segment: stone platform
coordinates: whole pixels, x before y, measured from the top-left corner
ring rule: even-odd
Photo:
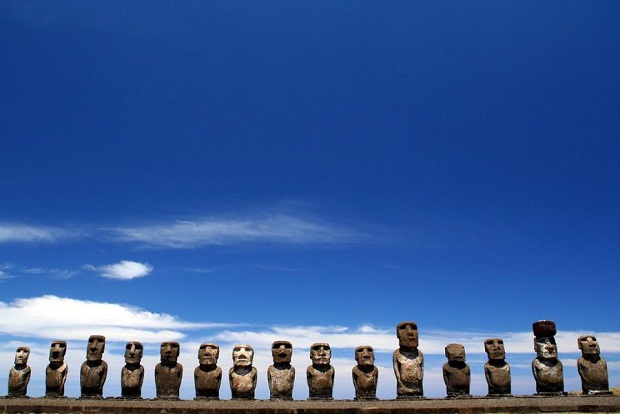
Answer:
[[[64,414],[92,413],[105,414],[111,413],[130,414],[166,414],[170,413],[189,414],[263,414],[274,413],[279,414],[350,413],[389,414],[424,413],[591,413],[605,413],[620,412],[620,396],[581,396],[547,397],[522,396],[506,398],[433,399],[431,398],[411,401],[395,400],[388,400],[361,402],[349,400],[323,401],[277,401],[261,400],[247,401],[237,400],[205,401],[125,400],[110,398],[99,400],[90,400],[71,398],[52,399],[44,398],[8,398],[0,399],[0,414],[34,413],[49,414],[53,413]]]

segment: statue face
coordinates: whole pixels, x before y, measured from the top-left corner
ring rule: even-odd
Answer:
[[[399,346],[403,347],[414,348],[418,348],[418,334],[417,325],[413,322],[401,322],[397,327],[397,334],[399,341]]]
[[[233,364],[235,367],[242,366],[252,366],[254,352],[252,347],[248,345],[236,345],[233,349],[232,355],[233,359]]]
[[[490,360],[505,360],[505,354],[504,343],[502,339],[498,338],[491,338],[484,341],[485,350]]]
[[[331,358],[331,349],[328,343],[315,343],[311,346],[310,353],[310,357],[313,364],[318,365],[329,365]]]
[[[198,354],[199,364],[204,365],[216,365],[219,357],[219,346],[215,344],[211,343],[204,343],[199,346]]]
[[[89,337],[87,351],[87,361],[100,361],[103,355],[105,347],[105,337],[100,335],[93,335]]]
[[[448,344],[445,349],[445,354],[448,359],[448,361],[453,362],[465,362],[466,358],[465,349],[463,345],[459,344]]]
[[[160,348],[160,359],[162,363],[176,363],[180,352],[180,346],[178,342],[162,342]]]
[[[292,353],[293,351],[291,342],[285,341],[275,341],[272,345],[272,355],[274,363],[290,363],[292,358]]]
[[[143,354],[143,345],[139,342],[134,341],[126,343],[125,354],[125,364],[140,364]]]
[[[50,362],[54,362],[63,363],[65,354],[66,353],[67,345],[65,341],[53,341],[50,346],[50,350],[49,359]]]
[[[600,355],[600,348],[598,343],[596,337],[590,335],[585,336],[581,336],[578,340],[578,348],[581,349],[583,355]]]
[[[538,357],[544,359],[556,359],[558,355],[557,350],[557,346],[554,337],[540,337],[534,339],[534,348]]]
[[[18,347],[16,351],[14,363],[16,364],[14,365],[26,365],[28,361],[30,350],[28,347]]]
[[[374,365],[375,357],[373,347],[365,345],[364,346],[360,346],[356,348],[355,353],[355,359],[359,365],[370,366]]]

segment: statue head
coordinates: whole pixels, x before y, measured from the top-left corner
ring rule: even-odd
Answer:
[[[254,351],[251,346],[246,344],[234,346],[232,353],[233,363],[234,367],[247,367],[252,365],[253,361]]]
[[[374,365],[375,360],[374,351],[372,347],[367,345],[358,346],[355,350],[355,359],[358,365],[365,366],[370,366]]]
[[[130,341],[132,342],[127,342],[124,355],[126,364],[135,365],[139,365],[141,361],[143,354],[143,346],[140,342],[134,341]]]
[[[281,341],[274,341],[272,344],[272,352],[273,362],[277,364],[278,363],[290,363],[292,358],[292,354],[293,350],[292,345],[289,341],[285,341],[279,340]]]
[[[198,355],[199,364],[209,366],[216,365],[219,357],[219,353],[220,349],[218,345],[213,343],[204,343],[199,346]]]
[[[65,354],[66,354],[67,344],[65,341],[55,340],[52,341],[50,346],[49,361],[53,363],[63,363]]]
[[[554,337],[534,337],[534,349],[536,353],[538,358],[543,359],[557,359],[558,355],[556,342]]]
[[[445,355],[448,359],[449,362],[465,362],[466,358],[465,349],[463,345],[453,343],[446,346],[445,349]]]
[[[167,364],[174,364],[176,363],[180,353],[180,346],[178,342],[162,342],[160,348],[160,359],[162,363]]]
[[[313,343],[310,349],[310,357],[314,365],[329,365],[331,360],[331,349],[328,343]]]
[[[503,339],[499,338],[490,338],[485,340],[484,344],[485,348],[485,352],[486,352],[490,360],[505,360],[505,352],[504,343]]]
[[[105,337],[100,335],[90,335],[88,342],[87,353],[86,357],[88,361],[101,361],[105,348]]]
[[[398,324],[396,329],[400,347],[411,348],[418,348],[418,330],[416,322],[406,321]]]
[[[600,348],[597,340],[595,336],[591,335],[586,335],[578,337],[578,347],[581,351],[583,356],[598,355],[600,354]]]
[[[30,354],[30,350],[29,348],[24,346],[21,346],[17,348],[15,356],[14,364],[17,366],[22,366],[27,365],[28,359]]]

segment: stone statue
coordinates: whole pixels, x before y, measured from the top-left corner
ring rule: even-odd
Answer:
[[[162,342],[160,348],[160,362],[155,366],[156,399],[164,399],[175,400],[179,399],[179,394],[183,372],[183,366],[177,362],[180,352],[180,346],[178,342]]]
[[[536,383],[536,388],[537,394],[543,396],[564,395],[563,366],[559,360],[556,342],[554,337],[556,333],[556,326],[554,322],[549,320],[542,320],[533,323],[534,341],[534,346],[537,356],[532,362],[532,370]]]
[[[471,376],[470,369],[466,361],[465,347],[460,344],[450,344],[445,347],[445,354],[448,360],[448,362],[443,365],[443,376],[448,397],[471,397],[470,392]]]
[[[578,347],[581,351],[582,355],[579,359],[577,365],[582,384],[582,391],[584,395],[603,395],[612,394],[609,390],[609,385],[607,365],[605,360],[600,355],[600,348],[595,336],[591,335],[585,335],[578,338]]]
[[[292,396],[295,377],[295,369],[291,364],[292,354],[293,350],[292,345],[289,341],[275,341],[272,345],[272,350],[273,364],[268,367],[268,381],[270,392],[270,399],[275,400],[292,400]]]
[[[254,353],[253,348],[249,345],[236,345],[233,349],[232,355],[233,359],[233,366],[229,371],[229,381],[232,395],[232,399],[246,399],[250,400],[254,399],[255,391],[257,383],[257,369],[252,366]]]
[[[488,385],[488,396],[505,396],[511,394],[511,377],[510,366],[505,360],[505,350],[503,340],[499,338],[491,338],[484,341],[485,350],[489,359],[484,366],[485,377]]]
[[[31,374],[31,369],[27,364],[30,353],[30,349],[27,347],[21,346],[17,348],[14,361],[14,367],[9,371],[8,386],[8,397],[27,397],[27,388]]]
[[[311,346],[310,353],[310,357],[313,363],[307,367],[307,379],[309,390],[309,400],[333,400],[332,396],[334,383],[335,371],[334,367],[330,365],[331,359],[331,349],[328,343],[315,343]]]
[[[199,346],[198,354],[199,366],[194,369],[194,379],[196,395],[196,399],[202,399],[219,400],[219,394],[222,377],[222,370],[217,364],[220,349],[217,344],[209,343],[204,343]]]
[[[355,400],[377,400],[376,393],[379,369],[374,365],[375,359],[373,347],[366,345],[356,347],[355,352],[355,360],[357,361],[357,365],[352,368],[352,377],[355,390]]]
[[[122,398],[137,399],[141,399],[141,393],[144,377],[144,368],[141,364],[141,360],[143,355],[143,345],[139,342],[133,341],[126,344],[124,358],[125,356],[125,365],[121,371],[121,394]]]
[[[108,366],[106,362],[101,359],[105,350],[105,337],[100,335],[92,335],[89,337],[86,357],[86,361],[82,364],[80,372],[81,398],[94,398],[92,399],[102,398],[103,392],[103,387],[107,376]]]
[[[397,399],[419,398],[423,396],[424,355],[418,348],[418,331],[416,322],[406,321],[398,324],[396,331],[399,341],[399,349],[395,350],[393,354],[393,365],[397,383]]]
[[[68,372],[68,365],[64,362],[64,358],[67,349],[67,345],[65,341],[56,340],[51,342],[49,357],[49,363],[46,369],[46,397],[64,397],[64,388]]]

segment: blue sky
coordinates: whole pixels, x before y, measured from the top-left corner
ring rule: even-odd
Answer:
[[[427,362],[425,388],[427,396],[445,396],[441,373],[446,343],[465,343],[473,375],[472,393],[485,395],[483,339],[503,336],[513,372],[513,393],[535,392],[529,366],[533,353],[531,323],[539,319],[555,319],[568,389],[578,389],[576,338],[583,333],[596,333],[610,368],[611,385],[620,383],[620,323],[616,317],[620,260],[620,141],[620,50],[619,3],[614,1],[422,2],[245,1],[135,2],[4,1],[0,3],[0,138],[3,157],[0,172],[0,372],[9,372],[17,345],[31,345],[33,376],[29,395],[43,395],[49,341],[68,339],[70,369],[67,396],[79,396],[79,371],[89,334],[106,334],[110,374],[103,394],[117,397],[124,342],[139,339],[146,346],[144,396],[154,396],[153,371],[160,341],[179,340],[185,371],[181,397],[193,398],[192,374],[199,342],[216,341],[223,347],[219,365],[228,370],[234,343],[253,344],[260,376],[256,397],[267,398],[266,368],[270,363],[269,344],[278,338],[293,342],[298,375],[294,397],[308,397],[303,375],[311,342],[330,342],[334,350],[337,398],[353,398],[350,370],[356,345],[374,345],[380,370],[379,397],[396,397],[390,352],[399,345],[393,329],[400,320],[416,320]],[[231,397],[226,378],[220,394]]]

